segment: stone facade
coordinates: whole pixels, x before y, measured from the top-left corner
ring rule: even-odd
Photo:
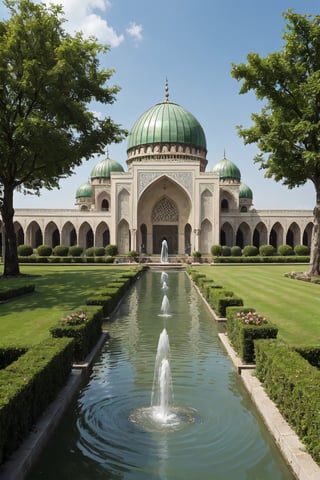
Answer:
[[[167,100],[158,107],[169,111],[164,113],[163,125],[157,118],[157,132],[150,140],[151,120],[148,116],[148,137],[141,146],[138,140],[144,132],[143,115],[139,119],[139,129],[133,128],[135,142],[129,137],[127,156],[127,173],[116,161],[107,158],[100,161],[91,173],[91,181],[77,189],[75,209],[17,209],[15,213],[15,228],[18,244],[28,244],[35,248],[40,245],[79,245],[85,249],[92,246],[104,246],[110,243],[117,245],[120,255],[132,250],[149,254],[160,254],[162,238],[167,239],[170,254],[183,254],[198,250],[204,255],[210,253],[211,246],[215,244],[234,246],[272,244],[276,248],[284,243],[293,246],[300,244],[310,245],[313,222],[313,212],[292,210],[255,210],[252,206],[252,191],[241,183],[239,168],[225,158],[216,164],[210,172],[206,171],[207,160],[204,133],[197,145],[189,144],[183,135],[193,138],[189,133],[178,131],[178,126],[172,125],[176,106]],[[190,128],[194,128],[195,119],[187,112],[180,122],[192,123]],[[162,129],[168,131],[168,124],[177,133],[175,138],[172,132],[165,139]],[[179,107],[180,116],[185,112]],[[201,131],[201,126],[197,123],[196,128]]]

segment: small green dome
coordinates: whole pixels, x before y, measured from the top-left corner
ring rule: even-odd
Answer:
[[[239,193],[239,198],[253,199],[253,194],[252,190],[245,184],[243,183],[240,184]]]
[[[177,104],[171,102],[167,100],[157,104],[149,109],[138,118],[130,132],[128,138],[128,150],[136,146],[161,143],[182,144],[186,144],[206,150],[206,138],[202,127],[196,118],[189,112]]]
[[[121,164],[108,157],[98,162],[93,168],[91,172],[91,179],[100,178],[110,178],[111,174],[111,172],[123,172],[124,170]]]
[[[217,162],[212,168],[211,172],[219,174],[220,181],[221,180],[236,180],[240,182],[241,176],[241,174],[239,168],[231,161],[224,157],[221,161]]]
[[[92,197],[92,193],[93,193],[91,184],[88,182],[79,187],[76,192],[76,198],[85,197]]]

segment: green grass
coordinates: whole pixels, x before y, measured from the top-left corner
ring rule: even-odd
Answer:
[[[0,279],[0,287],[5,286],[11,287],[28,283],[35,284],[36,289],[35,293],[25,295],[0,304],[0,345],[30,345],[38,343],[49,336],[49,328],[63,316],[79,306],[84,305],[87,297],[98,289],[104,286],[114,273],[129,270],[128,266],[78,266],[74,267],[66,266],[21,266],[21,272],[24,276],[16,278]]]
[[[320,345],[320,285],[313,284],[288,278],[283,275],[291,271],[307,271],[307,266],[271,265],[257,265],[243,266],[215,265],[213,266],[198,266],[194,268],[224,287],[233,291],[235,295],[242,298],[245,306],[252,307],[260,313],[265,315],[269,320],[277,325],[279,329],[278,337],[288,343],[296,345]]]

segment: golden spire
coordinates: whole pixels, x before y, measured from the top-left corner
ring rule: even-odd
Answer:
[[[169,91],[168,80],[166,77],[165,93],[165,102],[169,102]]]

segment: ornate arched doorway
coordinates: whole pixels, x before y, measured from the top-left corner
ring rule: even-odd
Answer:
[[[165,175],[157,179],[145,189],[138,202],[138,231],[140,236],[137,240],[139,245],[146,244],[146,253],[151,254],[160,254],[162,241],[163,239],[167,239],[169,254],[183,254],[185,251],[185,224],[190,223],[191,205],[190,198],[184,189],[179,184],[169,177]],[[141,237],[143,231],[144,233],[144,238]]]

